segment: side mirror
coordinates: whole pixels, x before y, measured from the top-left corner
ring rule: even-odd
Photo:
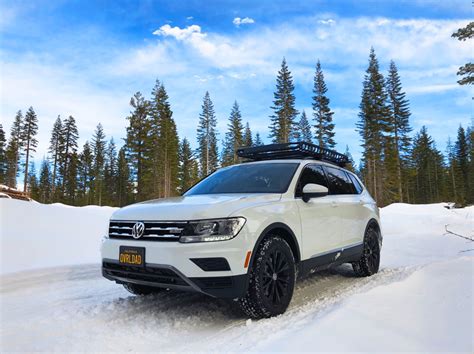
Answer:
[[[302,198],[304,202],[308,202],[310,199],[314,198],[323,197],[327,195],[328,195],[328,188],[322,185],[309,183],[304,186],[302,192]]]

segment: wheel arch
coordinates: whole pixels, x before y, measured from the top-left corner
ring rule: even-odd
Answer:
[[[252,265],[254,261],[254,258],[257,252],[257,250],[263,239],[271,233],[275,236],[279,236],[283,238],[289,245],[292,251],[295,258],[295,263],[299,263],[301,259],[300,247],[295,234],[290,227],[283,223],[277,222],[278,223],[273,223],[266,227],[261,233],[254,246],[249,264]]]

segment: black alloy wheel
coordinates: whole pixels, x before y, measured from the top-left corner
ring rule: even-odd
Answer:
[[[374,225],[370,225],[367,230],[364,239],[364,243],[363,254],[361,258],[358,262],[353,263],[353,268],[356,274],[360,276],[370,276],[378,272],[380,264],[380,254],[379,231]]]
[[[249,271],[249,286],[246,295],[239,300],[242,310],[249,316],[255,319],[272,317],[281,314],[285,312],[292,298],[295,284],[296,272],[294,256],[289,245],[282,237],[269,235],[260,243],[255,255]]]

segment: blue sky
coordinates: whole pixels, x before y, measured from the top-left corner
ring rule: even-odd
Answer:
[[[459,124],[468,125],[471,121],[471,88],[457,85],[456,69],[472,57],[472,45],[449,38],[452,32],[468,23],[471,16],[470,1],[270,1],[2,1],[0,5],[0,92],[1,98],[0,121],[8,131],[16,111],[33,105],[39,117],[39,146],[35,157],[38,162],[46,154],[50,131],[57,116],[73,115],[78,123],[81,145],[90,138],[98,122],[103,124],[106,134],[119,142],[125,135],[126,117],[130,112],[129,101],[134,92],[140,91],[148,97],[156,79],[162,80],[167,88],[180,137],[188,137],[194,144],[198,116],[203,95],[208,90],[216,108],[220,138],[224,137],[228,116],[234,99],[240,104],[244,121],[249,121],[253,131],[267,138],[275,80],[282,58],[286,58],[295,80],[297,109],[310,115],[312,82],[316,61],[320,59],[326,78],[336,126],[336,138],[339,150],[344,150],[347,143],[356,159],[360,157],[359,137],[355,130],[363,75],[366,68],[370,46],[374,47],[384,74],[391,59],[396,62],[411,106],[413,128],[418,131],[425,124],[443,151],[449,136],[454,139]]]

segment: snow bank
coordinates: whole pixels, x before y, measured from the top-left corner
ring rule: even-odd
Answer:
[[[2,198],[0,202],[0,231],[1,253],[0,273],[2,274],[30,269],[74,264],[95,263],[100,263],[100,255],[99,251],[100,241],[106,231],[109,217],[116,208],[95,206],[79,207],[73,207],[60,204],[47,205],[38,203]]]
[[[231,303],[192,293],[164,292],[160,294],[142,297],[132,296],[120,286],[103,278],[99,266],[99,244],[113,208],[89,207],[77,208],[60,205],[48,205],[0,199],[0,229],[2,274],[20,270],[69,264],[97,263],[93,265],[77,265],[0,275],[0,318],[9,320],[1,322],[0,339],[0,352],[22,351],[97,352],[109,351],[224,352],[274,352],[331,351],[390,352],[398,351],[423,352],[453,351],[474,352],[473,329],[474,252],[472,241],[447,233],[445,228],[469,237],[474,237],[474,208],[447,210],[443,204],[423,205],[394,204],[380,210],[384,237],[380,273],[368,278],[356,278],[350,266],[345,265],[317,274],[298,282],[288,312],[275,318],[251,321],[236,312]]]

